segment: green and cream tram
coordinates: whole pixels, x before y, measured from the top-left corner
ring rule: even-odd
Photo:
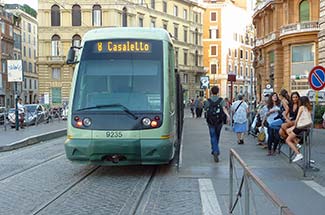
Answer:
[[[169,33],[163,29],[151,28],[102,28],[89,31],[84,36],[78,56],[75,55],[77,47],[70,47],[67,63],[76,65],[71,88],[68,121],[67,139],[64,144],[68,160],[89,164],[112,165],[153,164],[161,164],[168,163],[174,157],[182,126],[181,88],[175,70],[174,48]]]

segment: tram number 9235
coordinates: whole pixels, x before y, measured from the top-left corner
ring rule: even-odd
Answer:
[[[123,132],[117,131],[107,131],[106,133],[106,137],[111,138],[121,138],[123,136],[122,133]]]

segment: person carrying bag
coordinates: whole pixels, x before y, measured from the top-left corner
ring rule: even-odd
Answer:
[[[310,128],[312,125],[311,113],[312,107],[309,100],[307,96],[302,96],[300,99],[301,105],[298,110],[298,112],[295,124],[292,130],[289,134],[286,140],[286,142],[290,148],[294,151],[296,155],[292,162],[296,162],[302,159],[304,157],[303,156],[299,151],[297,147],[297,144],[299,140],[297,136],[307,128]]]

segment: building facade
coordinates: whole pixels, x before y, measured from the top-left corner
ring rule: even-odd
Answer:
[[[318,41],[319,45],[319,64],[324,67],[325,67],[325,0],[320,0],[320,10],[319,27],[320,29]]]
[[[58,105],[68,101],[73,73],[73,66],[65,64],[66,55],[69,49],[72,45],[79,46],[84,34],[90,29],[104,27],[149,27],[164,28],[173,35],[176,55],[176,67],[180,73],[181,79],[184,89],[184,100],[194,96],[200,91],[200,85],[199,78],[204,74],[203,59],[203,43],[202,39],[203,27],[203,15],[204,9],[196,3],[191,1],[181,0],[170,1],[164,0],[158,1],[152,0],[148,2],[143,0],[125,1],[115,1],[115,3],[109,3],[104,0],[100,0],[95,3],[83,0],[77,2],[70,0],[62,2],[48,0],[39,0],[38,18],[39,20],[39,55],[37,64],[39,75],[39,91],[41,102]]]
[[[243,94],[249,99],[253,97],[255,93],[254,85],[253,52],[252,52],[254,37],[254,30],[251,19],[251,15],[246,1],[238,1],[220,0],[216,1],[212,0],[206,0],[204,3],[206,10],[204,18],[205,27],[204,25],[204,65],[210,80],[210,86],[218,85],[220,89],[220,94],[222,97],[235,98],[238,93]],[[228,79],[228,74],[236,74],[236,82],[234,82],[232,86]],[[234,19],[234,14],[241,19]]]
[[[38,103],[38,76],[36,64],[37,54],[37,34],[38,30],[37,28],[38,24],[37,22],[37,18],[25,12],[22,6],[18,4],[6,4],[6,10],[11,13],[19,19],[19,26],[16,26],[14,34],[15,40],[15,47],[14,52],[13,59],[18,60],[22,60],[22,66],[24,82],[20,84],[19,89],[19,95],[22,99],[25,104]],[[20,50],[18,49],[20,45]]]
[[[269,0],[258,3],[253,16],[253,22],[256,29],[256,42],[254,50],[255,58],[254,64],[257,75],[257,90],[260,99],[267,84],[270,84],[274,89],[275,92],[279,92],[282,88],[286,89],[290,92],[294,91],[298,91],[301,95],[305,95],[310,88],[308,82],[308,77],[309,73],[314,66],[318,64],[318,55],[319,11],[320,7],[319,0]]]
[[[8,12],[4,9],[4,5],[0,5],[0,40],[1,50],[0,59],[1,63],[0,68],[0,106],[9,107],[13,107],[15,100],[15,88],[14,83],[8,82],[7,61],[13,59],[13,49],[14,43],[13,26],[14,18],[13,14]]]

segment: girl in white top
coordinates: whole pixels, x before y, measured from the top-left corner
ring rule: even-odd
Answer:
[[[303,157],[303,156],[299,151],[297,147],[297,144],[299,140],[297,137],[304,129],[300,129],[296,128],[298,122],[301,115],[304,110],[307,110],[310,115],[311,115],[312,106],[311,105],[309,100],[307,96],[304,96],[300,97],[300,104],[301,104],[298,110],[297,117],[295,121],[295,125],[291,128],[287,129],[289,130],[288,133],[289,134],[286,140],[286,142],[288,145],[296,154],[295,158],[291,161],[294,162],[295,162],[302,159]]]

